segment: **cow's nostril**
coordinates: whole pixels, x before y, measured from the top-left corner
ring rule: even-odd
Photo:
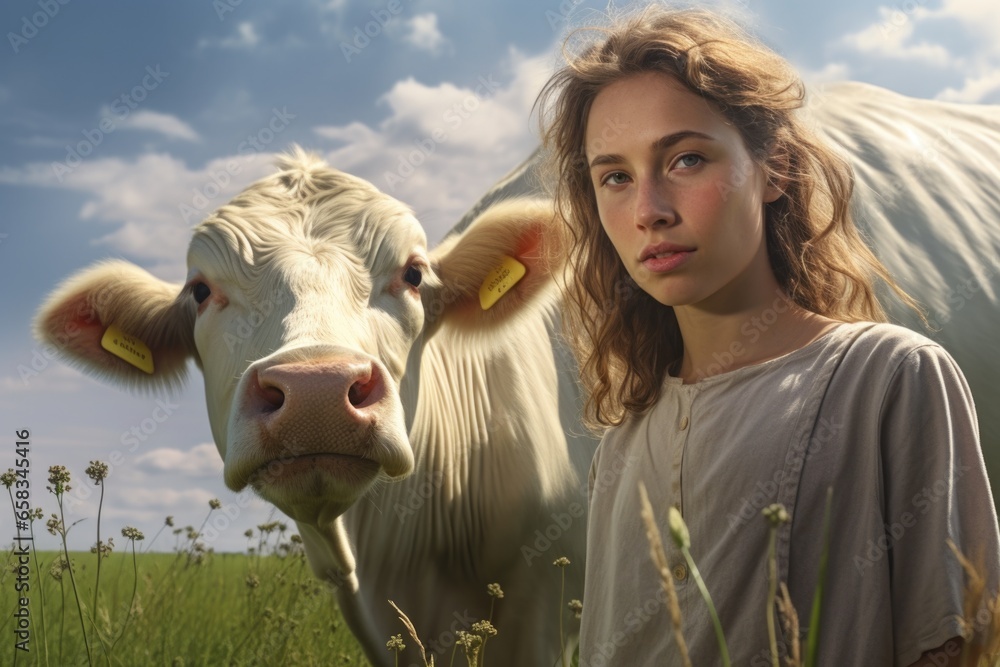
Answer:
[[[368,398],[378,383],[378,376],[373,372],[367,380],[358,381],[351,385],[348,391],[348,398],[352,406],[357,407],[361,406]]]
[[[269,386],[267,387],[262,387],[260,393],[262,397],[273,410],[277,410],[283,405],[285,397],[284,393],[276,387]]]

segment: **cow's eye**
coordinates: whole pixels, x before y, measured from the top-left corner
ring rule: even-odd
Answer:
[[[405,272],[403,277],[405,281],[414,287],[417,287],[421,284],[422,276],[421,270],[416,266],[411,265]]]
[[[193,289],[193,294],[195,301],[199,304],[203,303],[211,294],[210,288],[204,282],[198,282]]]

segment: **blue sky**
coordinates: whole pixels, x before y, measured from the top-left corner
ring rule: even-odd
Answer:
[[[486,5],[445,0],[392,0],[265,3],[259,0],[157,3],[12,0],[0,5],[0,277],[4,286],[0,344],[0,470],[13,465],[14,430],[31,430],[33,500],[49,513],[54,504],[44,485],[49,465],[66,464],[84,490],[83,470],[90,459],[118,460],[107,483],[103,533],[117,536],[122,525],[136,525],[151,537],[170,514],[179,526],[200,524],[214,496],[231,508],[232,525],[209,536],[216,550],[245,549],[244,531],[271,516],[268,504],[226,491],[207,422],[200,376],[193,372],[185,390],[174,396],[131,396],[48,359],[28,330],[33,312],[47,293],[66,276],[101,258],[123,257],[168,280],[182,280],[189,228],[251,181],[269,172],[272,157],[294,141],[326,156],[332,165],[368,179],[412,207],[435,242],[490,185],[529,154],[537,140],[530,107],[542,83],[559,60],[559,44],[569,28],[600,22],[609,10],[604,3],[517,0]],[[986,0],[916,0],[884,5],[869,2],[795,3],[782,0],[709,3],[737,17],[797,66],[811,84],[848,79],[870,82],[908,95],[970,103],[1000,103],[1000,7]],[[94,542],[94,498],[73,508],[72,547],[85,548]],[[0,510],[0,541],[13,532],[9,512]],[[161,537],[156,546],[169,549],[174,540]],[[138,446],[128,436],[135,428],[141,434]],[[46,534],[39,546],[56,545]]]

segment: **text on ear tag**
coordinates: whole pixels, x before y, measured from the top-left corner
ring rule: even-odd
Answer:
[[[104,333],[101,342],[103,348],[118,357],[148,374],[153,374],[154,368],[152,354],[146,344],[136,338],[125,333],[116,325],[112,324]]]
[[[483,310],[487,310],[491,307],[518,282],[526,275],[526,267],[513,257],[505,256],[499,265],[489,272],[479,291],[480,303]]]

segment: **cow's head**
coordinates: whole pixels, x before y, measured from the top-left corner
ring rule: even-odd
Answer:
[[[135,388],[178,384],[191,357],[203,370],[212,432],[225,464],[225,483],[235,491],[250,485],[294,519],[314,525],[328,523],[355,501],[378,477],[399,478],[413,471],[414,455],[406,432],[416,399],[416,383],[424,343],[443,326],[460,327],[472,333],[500,326],[550,285],[561,255],[560,234],[549,205],[538,202],[508,202],[486,212],[462,234],[451,237],[429,254],[424,232],[409,209],[364,181],[335,170],[297,149],[279,162],[279,173],[255,183],[196,227],[188,252],[188,279],[185,285],[169,284],[124,261],[97,264],[64,282],[39,310],[35,334],[60,349],[65,357],[100,377]],[[526,266],[528,272],[492,309],[481,309],[478,290],[506,255]],[[102,348],[102,339],[112,325],[122,332],[118,347],[149,348],[154,370],[151,375]]]

